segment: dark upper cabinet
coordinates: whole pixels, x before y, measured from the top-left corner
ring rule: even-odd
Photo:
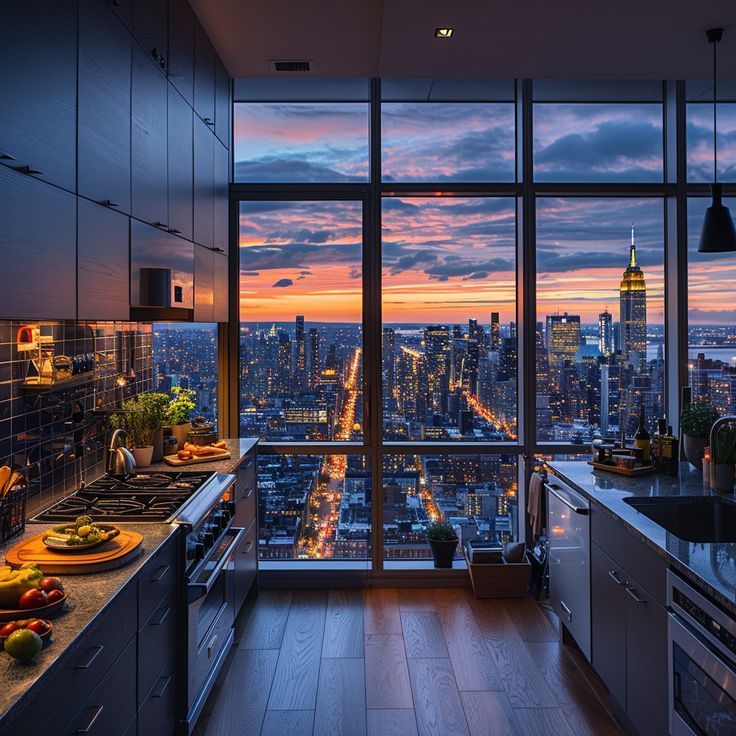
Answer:
[[[219,141],[214,140],[214,211],[213,216],[214,220],[213,245],[223,251],[228,253],[228,203],[229,189],[228,185],[229,179],[229,152]]]
[[[230,112],[231,108],[230,99],[230,78],[226,69],[218,57],[216,63],[215,109],[215,132],[220,141],[224,144],[226,148],[230,148]]]
[[[129,314],[129,218],[106,207],[78,198],[77,269],[77,318],[81,320],[128,320]]]
[[[194,120],[194,238],[195,242],[209,247],[213,247],[214,229],[214,147],[217,143],[214,135],[206,124],[195,115]]]
[[[187,0],[170,0],[169,5],[168,59],[167,64],[169,80],[187,101],[191,105],[193,105],[194,96],[194,14]]]
[[[133,44],[131,140],[132,183],[132,213],[135,217],[160,227],[167,227],[168,213],[167,170],[167,81],[147,59],[145,53]]]
[[[194,247],[192,243],[160,229],[131,219],[130,292],[131,306],[150,306],[141,291],[141,268],[150,268],[167,269],[171,271],[171,308],[193,308],[194,269]]]
[[[0,44],[0,98],[3,102],[0,117],[0,161],[71,191],[76,191],[76,110],[77,86],[77,0],[38,0],[32,3],[4,3],[2,17],[2,40]]]
[[[212,322],[214,311],[214,258],[215,254],[211,249],[196,245],[194,245],[194,322]]]
[[[130,189],[131,39],[130,35],[110,10],[108,0],[80,0],[79,39],[78,158],[78,192],[85,197],[108,205],[126,213],[130,213]]]
[[[218,322],[227,322],[229,318],[228,293],[229,283],[229,259],[227,255],[214,252],[213,283],[214,296],[213,305],[213,321]]]
[[[166,72],[168,49],[168,5],[167,0],[133,0],[133,34],[145,51],[149,59],[162,70]]]
[[[195,18],[194,45],[194,110],[204,122],[214,128],[215,124],[215,98],[216,76],[216,53],[206,33],[199,22]]]
[[[193,228],[193,113],[191,108],[175,89],[169,85],[168,92],[168,230],[191,240]]]
[[[4,167],[0,167],[0,246],[6,278],[0,291],[0,316],[4,319],[76,319],[76,199],[75,195]]]

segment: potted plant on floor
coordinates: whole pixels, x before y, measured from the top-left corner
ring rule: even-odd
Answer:
[[[736,429],[725,426],[717,431],[715,456],[717,463],[711,463],[711,487],[719,492],[731,493],[734,489],[736,457]]]
[[[717,411],[713,405],[707,402],[696,402],[688,404],[683,408],[680,419],[680,427],[682,438],[683,455],[693,466],[702,469],[704,450],[707,445],[711,428],[719,416]]]
[[[195,391],[178,387],[172,387],[173,398],[169,402],[167,409],[167,418],[172,430],[172,435],[177,439],[178,445],[178,449],[182,449],[189,436],[192,427],[191,420],[191,416],[196,407],[194,399],[196,395]]]
[[[153,429],[153,452],[152,461],[155,462],[162,460],[163,456],[163,427],[167,420],[167,410],[169,405],[170,399],[168,395],[164,393],[151,392],[138,395],[137,400],[142,412],[146,415],[147,421]]]
[[[455,551],[459,540],[458,536],[452,526],[445,522],[430,522],[426,527],[426,535],[432,551],[435,568],[452,568]]]

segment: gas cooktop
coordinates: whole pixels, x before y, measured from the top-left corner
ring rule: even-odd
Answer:
[[[213,476],[215,472],[157,472],[153,473],[141,473],[125,478],[119,478],[105,475],[37,515],[31,521],[52,523],[70,521],[83,514],[91,516],[95,521],[118,522],[170,522],[183,504]]]

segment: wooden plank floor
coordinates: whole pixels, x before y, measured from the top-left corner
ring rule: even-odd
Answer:
[[[608,711],[600,683],[580,654],[560,644],[548,614],[531,599],[478,601],[468,589],[406,590],[383,588],[362,591],[342,590],[265,591],[247,604],[236,625],[237,643],[195,729],[195,736],[274,736],[284,734],[299,736],[452,736],[623,736],[623,731]]]

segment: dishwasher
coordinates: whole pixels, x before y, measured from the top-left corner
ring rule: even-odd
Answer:
[[[561,622],[590,662],[591,654],[590,508],[588,500],[564,482],[550,474],[544,484],[548,509],[547,529],[549,544],[549,585],[551,604]]]

